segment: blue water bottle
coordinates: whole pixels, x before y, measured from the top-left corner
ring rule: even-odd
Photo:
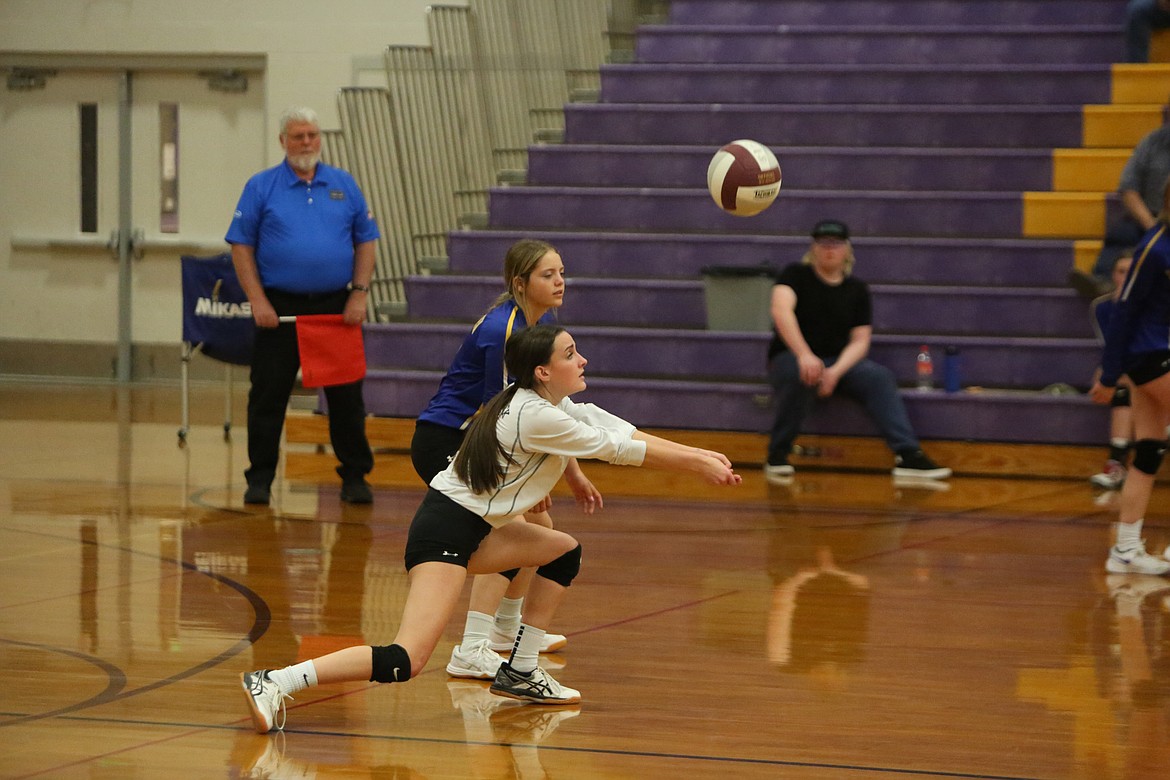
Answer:
[[[944,361],[944,384],[946,393],[955,393],[961,391],[961,376],[960,355],[957,347],[951,345],[946,347]]]

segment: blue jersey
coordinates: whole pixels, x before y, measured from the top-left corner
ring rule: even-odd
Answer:
[[[478,321],[463,341],[438,389],[418,419],[451,428],[463,430],[481,406],[502,390],[508,380],[504,366],[504,346],[509,336],[525,327],[527,323],[523,312],[514,301],[509,300],[493,308]],[[549,312],[540,320],[544,323],[555,322]]]
[[[286,160],[280,164],[253,175],[246,183],[225,238],[228,243],[254,247],[257,268],[263,287],[294,293],[320,293],[341,290],[353,279],[354,246],[379,238],[379,231],[362,193],[352,176],[345,171],[322,163],[317,164],[312,182],[306,182],[298,177]]]
[[[1148,354],[1170,349],[1170,236],[1166,222],[1158,222],[1143,238],[1135,251],[1132,263],[1105,333],[1105,346],[1103,351],[1101,383],[1106,386],[1115,386],[1120,376]]]

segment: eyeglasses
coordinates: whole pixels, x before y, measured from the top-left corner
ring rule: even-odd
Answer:
[[[819,237],[814,239],[814,243],[820,246],[828,248],[841,247],[848,243],[844,239],[828,237]]]

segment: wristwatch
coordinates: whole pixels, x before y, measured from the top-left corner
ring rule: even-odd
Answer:
[[[352,291],[359,291],[369,293],[369,287],[365,285],[361,285],[350,282],[347,286],[347,290]]]

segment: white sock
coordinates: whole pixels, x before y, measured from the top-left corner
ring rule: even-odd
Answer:
[[[525,623],[521,623],[509,663],[512,668],[522,673],[530,673],[536,669],[539,656],[539,652],[547,632],[543,629],[536,628]]]
[[[521,613],[524,597],[514,599],[503,597],[500,602],[494,618],[496,632],[506,637],[514,637],[520,625]]]
[[[278,684],[283,692],[290,694],[318,684],[317,674],[313,662],[310,660],[269,672],[269,677]]]
[[[461,646],[465,648],[480,643],[489,641],[493,620],[492,616],[476,611],[468,611]]]
[[[1141,545],[1141,535],[1143,520],[1139,519],[1133,523],[1118,523],[1117,538],[1117,547],[1122,550],[1127,550]]]

